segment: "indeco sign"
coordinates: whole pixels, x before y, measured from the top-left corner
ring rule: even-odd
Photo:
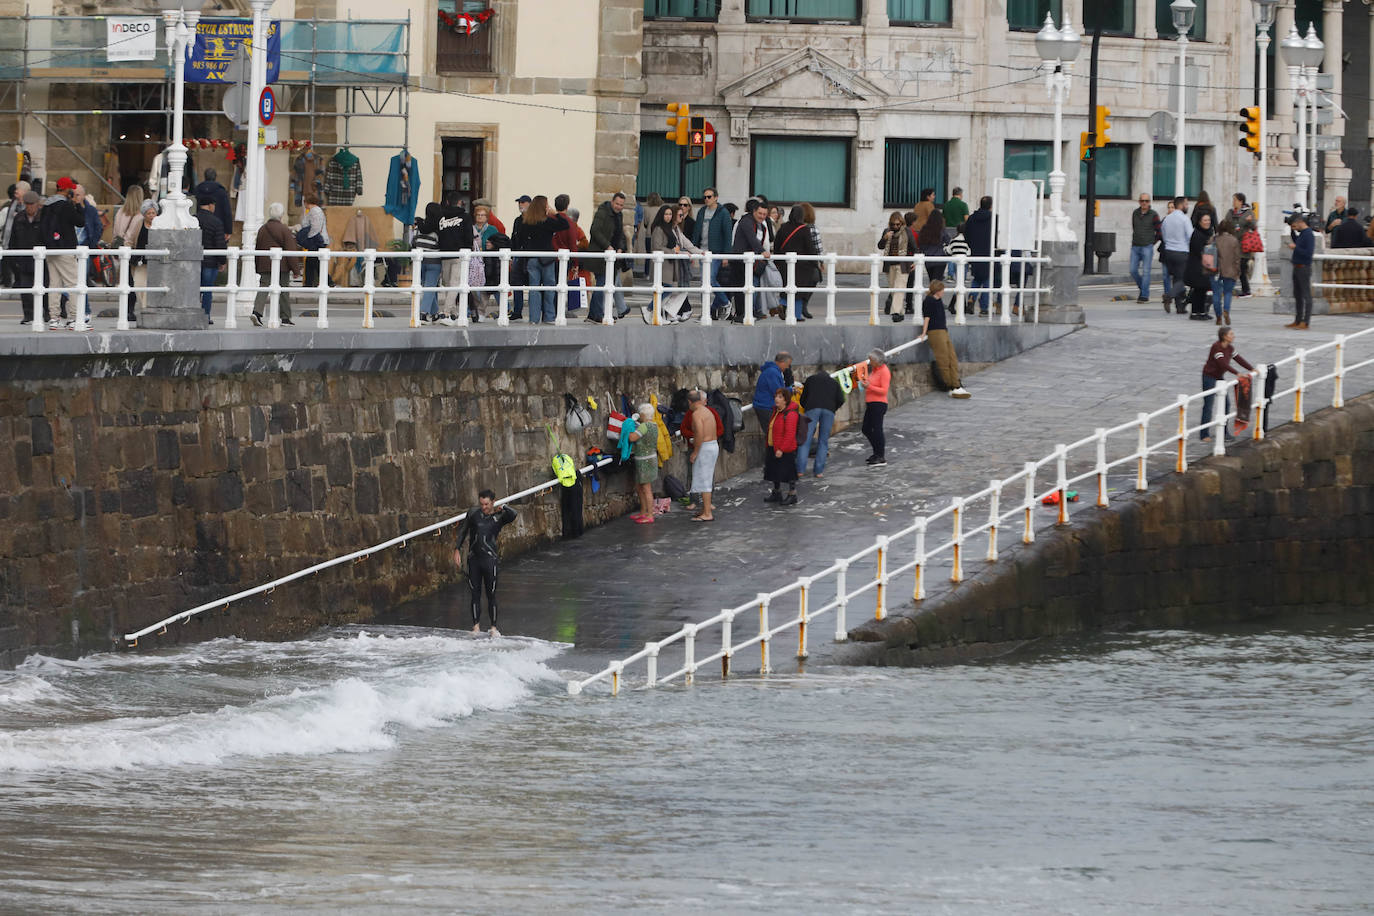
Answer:
[[[157,47],[157,19],[153,17],[107,17],[107,61],[148,60],[155,60]]]

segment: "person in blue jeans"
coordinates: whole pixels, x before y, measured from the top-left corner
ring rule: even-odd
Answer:
[[[546,195],[538,195],[531,201],[515,224],[512,236],[512,247],[515,251],[549,253],[554,250],[553,235],[570,227],[567,217],[551,211]],[[533,256],[525,259],[526,285],[531,287],[528,298],[530,323],[552,323],[556,317],[556,305],[557,261],[551,256]]]
[[[1212,276],[1211,283],[1215,316],[1217,325],[1229,325],[1232,296],[1241,271],[1242,255],[1240,243],[1236,236],[1235,224],[1229,217],[1222,222],[1213,242],[1217,250],[1216,264],[1217,270]]]
[[[1151,196],[1142,192],[1139,197],[1139,207],[1131,216],[1132,234],[1130,253],[1129,271],[1138,288],[1138,303],[1148,303],[1154,252],[1154,247],[1159,240],[1160,216],[1151,208]]]
[[[815,372],[804,381],[801,397],[801,407],[809,422],[806,437],[798,445],[796,461],[799,475],[804,475],[811,455],[811,441],[815,440],[814,476],[818,479],[823,477],[828,457],[828,444],[836,413],[844,404],[845,396],[838,380],[827,372],[824,366],[819,366]]]
[[[198,209],[195,215],[200,228],[203,251],[226,249],[226,237],[221,220],[215,213],[215,202],[212,197],[204,196],[197,199]],[[200,274],[201,304],[209,325],[213,325],[212,313],[212,289],[216,284],[220,267],[224,261],[223,257],[205,255],[202,260]]]

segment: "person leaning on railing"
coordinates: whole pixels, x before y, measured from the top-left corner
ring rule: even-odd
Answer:
[[[270,294],[272,258],[266,252],[278,247],[284,251],[301,251],[300,246],[282,219],[286,209],[280,202],[273,202],[268,209],[268,218],[258,230],[254,244],[255,250],[259,252],[255,258],[255,266],[259,279],[259,289],[250,318],[255,326],[262,327],[263,311]],[[278,277],[280,285],[279,310],[281,325],[293,325],[287,271],[292,275],[299,275],[302,270],[302,260],[299,256],[282,258]]]
[[[791,208],[787,222],[782,225],[778,232],[779,243],[777,251],[782,255],[793,253],[799,256],[795,266],[795,320],[801,322],[813,317],[808,308],[809,302],[815,288],[820,284],[821,274],[819,261],[809,259],[802,259],[801,256],[814,256],[819,254],[807,213],[810,205],[798,204]],[[814,209],[810,218],[814,221]]]
[[[1216,341],[1211,344],[1202,373],[1202,391],[1207,392],[1213,390],[1217,384],[1223,380],[1227,371],[1240,377],[1232,362],[1238,363],[1249,372],[1255,372],[1255,367],[1234,351],[1235,332],[1228,326],[1218,328]],[[1204,441],[1210,440],[1212,432],[1211,425],[1214,395],[1209,395],[1203,399],[1200,438]],[[1230,398],[1228,394],[1223,407],[1223,415],[1229,411]],[[1225,436],[1231,438],[1229,432]]]

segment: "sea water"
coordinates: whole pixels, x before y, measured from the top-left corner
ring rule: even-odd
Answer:
[[[225,640],[144,654],[98,655],[71,662],[35,656],[0,677],[0,912],[165,913],[337,912],[568,913],[1369,913],[1374,905],[1374,627],[1357,618],[1324,618],[1304,627],[1121,635],[1046,644],[997,662],[924,669],[817,668],[805,673],[568,698],[564,679],[600,667],[567,644],[412,627],[338,628],[290,644]]]

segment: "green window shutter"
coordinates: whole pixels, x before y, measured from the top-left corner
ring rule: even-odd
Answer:
[[[887,0],[887,8],[889,21],[896,24],[911,23],[948,23],[952,22],[951,9],[951,0]]]
[[[935,188],[937,201],[942,202],[947,199],[946,190],[948,142],[890,138],[885,143],[884,208],[911,208],[918,202],[920,189]]]
[[[830,20],[857,21],[859,17],[859,0],[748,0],[746,12],[749,17],[775,19]]]
[[[720,0],[644,0],[644,19],[666,18],[715,21],[718,17]]]
[[[1038,179],[1045,183],[1044,193],[1048,194],[1048,174],[1052,167],[1052,143],[1040,141],[1005,141],[1004,146],[1004,158],[1003,177],[1014,179]]]
[[[680,148],[668,140],[663,133],[643,133],[640,138],[639,163],[636,190],[637,197],[644,198],[655,191],[666,200],[675,200],[685,192],[679,187],[679,176]],[[703,189],[715,184],[716,166],[716,157],[714,153],[699,160],[688,162],[686,174],[687,184],[686,194],[694,199],[700,198]]]
[[[1156,146],[1153,150],[1153,196],[1157,198],[1173,198],[1175,191],[1175,175],[1176,149],[1172,146]],[[1184,195],[1194,199],[1202,188],[1202,176],[1204,160],[1204,147],[1190,147],[1185,148],[1185,170]]]
[[[1132,148],[1127,146],[1110,145],[1093,151],[1096,161],[1096,197],[1101,198],[1128,198],[1131,194],[1130,188],[1131,172]],[[1080,197],[1087,197],[1087,167],[1085,163],[1079,167],[1080,183]]]
[[[1173,24],[1170,6],[1171,0],[1156,0],[1156,30],[1160,38],[1167,39],[1176,39],[1178,34]],[[1194,0],[1196,7],[1193,29],[1189,32],[1189,39],[1202,41],[1206,40],[1207,28],[1207,0]]]
[[[1129,36],[1134,34],[1135,18],[1134,0],[1094,0],[1085,5],[1083,12],[1083,29],[1086,35],[1090,37],[1095,27],[1100,24],[1104,34],[1112,34]]]
[[[1062,18],[1061,0],[1007,0],[1007,16],[1009,28],[1038,31],[1043,25],[1047,14],[1052,14],[1056,23],[1060,25]]]
[[[809,202],[815,205],[847,206],[849,202],[850,138],[790,138],[762,136],[753,140],[751,188],[754,194],[763,194],[772,202]]]

